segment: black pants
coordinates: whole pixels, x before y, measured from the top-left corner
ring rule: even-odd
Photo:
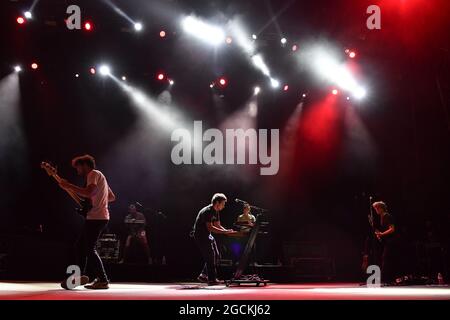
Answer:
[[[379,244],[375,252],[375,263],[380,267],[381,271],[381,281],[384,283],[389,283],[393,281],[395,277],[394,273],[393,256],[394,248],[393,243],[389,242],[384,242],[383,244]]]
[[[381,259],[381,277],[382,281],[388,283],[394,281],[393,259],[393,248],[392,244],[385,244],[383,247]]]
[[[203,259],[205,263],[201,273],[207,275],[209,281],[216,281],[217,277],[216,265],[219,258],[219,253],[215,239],[211,236],[195,236],[196,242],[201,252]]]
[[[86,220],[84,226],[82,235],[78,244],[80,251],[80,255],[79,264],[83,275],[88,275],[91,279],[97,278],[101,281],[108,281],[108,280],[102,261],[98,254],[96,250],[97,241],[103,232],[108,223],[108,220]]]

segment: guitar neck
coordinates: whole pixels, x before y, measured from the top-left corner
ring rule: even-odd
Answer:
[[[52,176],[57,182],[58,183],[62,180],[61,176],[60,178],[59,175],[55,173],[55,174],[52,175]]]
[[[81,199],[77,194],[70,190],[64,189],[71,197],[76,202],[78,206],[82,207],[81,200]],[[59,175],[55,173],[51,176],[54,178],[59,184],[62,179]]]

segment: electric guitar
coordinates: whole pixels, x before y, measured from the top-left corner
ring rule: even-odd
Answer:
[[[88,212],[92,207],[90,200],[85,198],[81,197],[74,192],[70,190],[64,189],[75,202],[76,202],[77,206],[76,211],[81,215],[86,218]],[[63,179],[58,175],[56,167],[53,166],[47,162],[41,162],[41,163],[40,167],[45,170],[48,175],[52,177],[59,183]]]

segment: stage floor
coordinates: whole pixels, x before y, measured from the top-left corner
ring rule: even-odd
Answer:
[[[0,282],[0,299],[37,300],[109,300],[120,299],[143,300],[162,300],[166,299],[175,300],[360,300],[375,299],[400,300],[431,299],[450,300],[450,288],[433,286],[367,288],[354,283],[328,284],[270,284],[265,287],[256,287],[246,286],[234,287],[216,286],[210,287],[200,286],[195,283],[178,283],[156,284],[134,283],[113,283],[109,290],[100,290],[94,291],[81,288],[70,291],[61,289],[58,283],[42,282]]]

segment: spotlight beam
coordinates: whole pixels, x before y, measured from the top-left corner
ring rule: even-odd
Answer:
[[[134,105],[148,117],[148,119],[159,124],[164,128],[169,129],[173,129],[178,125],[174,118],[169,114],[163,110],[161,110],[164,106],[157,102],[142,91],[120,80],[110,73],[108,76],[130,97]]]
[[[278,33],[281,35],[281,30],[279,26],[277,21],[278,17],[282,15],[293,3],[297,1],[298,0],[292,0],[289,2],[283,7],[274,15],[272,13],[272,8],[270,7],[267,9],[271,12],[271,16],[272,16],[267,23],[263,25],[257,33],[258,34],[260,34],[273,23],[274,23],[276,28],[277,28]]]
[[[143,26],[142,27],[142,23],[135,21],[130,17],[122,10],[110,0],[103,0],[104,4],[105,3],[111,8],[118,14],[127,20],[133,27],[136,31],[141,31]]]
[[[17,72],[13,72],[0,80],[0,162],[2,165],[0,172],[4,172],[3,169],[8,170],[4,165],[8,157],[12,155],[21,163],[16,163],[9,169],[14,170],[22,167],[21,159],[26,155],[26,143],[22,119],[20,111],[20,93],[19,76]]]
[[[28,11],[32,13],[34,9],[34,8],[40,0],[34,0],[29,10]]]
[[[210,44],[216,46],[224,42],[225,40],[225,35],[224,31],[220,28],[206,23],[198,19],[193,16],[187,16],[182,19],[181,24],[184,31],[189,34],[197,38],[202,41]]]
[[[342,63],[326,49],[322,47],[317,46],[309,49],[309,54],[312,60],[309,66],[315,74],[321,78],[346,91],[350,92],[355,98],[360,99],[364,98],[368,93],[365,88],[358,84],[355,78],[346,65]]]
[[[272,78],[270,70],[260,53],[255,53],[256,50],[254,42],[254,37],[249,35],[242,26],[238,20],[234,20],[229,23],[229,27],[238,45],[248,57],[255,68],[262,72],[263,75],[270,79],[271,84],[273,88],[277,88],[279,84],[277,85],[278,81]]]

